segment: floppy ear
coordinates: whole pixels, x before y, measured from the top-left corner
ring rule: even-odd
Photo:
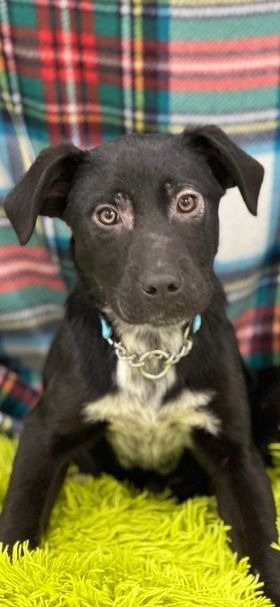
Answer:
[[[53,217],[62,217],[67,203],[67,198],[75,177],[76,170],[85,152],[71,144],[64,143],[56,146],[47,148],[41,152],[26,174],[8,195],[5,200],[4,207],[8,217],[10,220],[21,244],[26,244],[32,234],[38,214]]]
[[[200,126],[184,130],[183,137],[201,153],[206,156],[213,172],[216,178],[222,186],[225,189],[237,186],[249,211],[255,216],[257,213],[257,206],[259,193],[264,174],[264,170],[261,164],[241,149],[219,128],[210,124],[209,126]]]

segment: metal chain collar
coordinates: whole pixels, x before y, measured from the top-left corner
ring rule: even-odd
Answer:
[[[131,367],[139,369],[140,373],[147,379],[154,380],[158,380],[165,376],[171,367],[179,362],[184,357],[188,355],[192,348],[193,342],[192,337],[189,336],[190,329],[190,325],[188,325],[185,330],[183,336],[183,343],[179,353],[172,353],[159,349],[147,351],[140,355],[135,353],[128,354],[127,349],[119,342],[114,342],[111,338],[107,338],[108,343],[114,347],[118,359],[122,361],[126,361]],[[161,361],[162,365],[162,369],[157,373],[149,372],[147,366],[150,361]]]

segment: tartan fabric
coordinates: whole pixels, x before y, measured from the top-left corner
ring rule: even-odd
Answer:
[[[214,123],[225,129],[235,141],[264,164],[266,171],[258,219],[249,216],[236,189],[231,191],[221,203],[221,244],[217,267],[229,299],[229,315],[235,324],[242,354],[254,368],[280,363],[280,299],[279,282],[280,144],[279,125],[280,103],[280,1],[218,0],[0,0],[0,194],[2,199],[44,146],[71,139],[77,146],[90,147],[112,138],[135,131],[179,132],[189,123]],[[38,221],[36,231],[27,248],[20,248],[1,208],[0,224],[0,360],[9,376],[11,371],[36,394],[40,387],[40,370],[51,339],[63,315],[63,304],[74,275],[68,252],[69,233],[61,222],[46,219]],[[30,398],[19,391],[17,414],[9,402],[4,373],[0,379],[0,408],[20,416],[30,405]]]
[[[24,414],[26,410],[26,406],[32,408],[37,402],[40,392],[39,390],[34,390],[29,384],[24,381],[14,372],[1,365],[0,366],[0,383],[1,387],[0,400],[0,406],[1,412],[5,414],[5,417],[0,417],[0,428],[2,423],[7,422],[7,416],[12,417],[21,418]]]

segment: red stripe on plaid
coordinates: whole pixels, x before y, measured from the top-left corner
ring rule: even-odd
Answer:
[[[10,395],[17,399],[24,401],[30,408],[34,407],[37,403],[40,395],[39,391],[37,392],[33,391],[30,387],[26,385],[18,378],[14,384],[12,390],[10,391]]]
[[[274,317],[275,313],[275,306],[266,306],[265,308],[255,309],[254,308],[247,310],[238,316],[234,321],[234,325],[236,330],[240,331],[247,328],[248,324],[250,324],[253,320],[257,319],[261,322],[264,319],[270,320]],[[280,309],[279,314],[280,316]]]
[[[255,54],[265,50],[274,48],[275,49],[279,48],[279,35],[270,35],[272,36],[259,37],[241,38],[230,40],[217,40],[213,41],[209,40],[193,41],[170,41],[170,53],[195,54],[201,55],[202,54],[208,55],[213,53],[220,55],[220,54],[235,53],[239,55],[245,52],[251,52]]]
[[[275,306],[269,306],[259,309],[251,309],[246,311],[234,320],[234,325],[242,356],[250,356],[254,353],[263,352],[271,352],[272,346],[272,342],[276,340],[277,343],[280,344],[280,308],[278,315]],[[275,324],[275,317],[279,317],[279,322]]]
[[[219,58],[223,55],[233,55],[239,58],[242,54],[251,55],[255,57],[259,54],[268,52],[272,50],[276,52],[279,48],[279,36],[266,36],[268,37],[246,38],[241,38],[237,40],[201,41],[169,41],[168,44],[170,56],[177,58],[176,55],[181,55],[186,59],[189,54],[192,59],[196,56],[200,57],[204,56],[208,58],[212,55]],[[108,47],[114,51],[119,51],[119,41],[113,38],[98,36],[96,40],[97,47],[101,49],[108,49]],[[159,56],[165,48],[165,43],[161,41],[145,40],[145,48],[146,52],[157,53]],[[123,39],[123,48],[131,46],[131,39]]]
[[[57,77],[61,82],[69,82],[69,77],[68,70],[61,68],[56,69],[50,66],[48,67],[42,67],[41,72],[42,78],[46,81],[55,82]],[[85,77],[87,82],[92,84],[97,85],[99,80],[98,75],[96,71],[91,71],[84,69],[82,74],[79,68],[72,71],[72,80],[76,83],[83,83]],[[24,69],[21,70],[22,74],[31,77],[37,78],[38,74],[38,69],[33,70],[28,67],[28,70]],[[75,107],[76,109],[76,102]]]
[[[23,248],[17,245],[5,245],[0,247],[0,258],[8,258],[10,257],[22,261],[26,258],[32,258],[43,260],[49,262],[50,258],[48,249],[44,247],[32,246],[31,244],[29,247]]]
[[[51,289],[64,292],[65,290],[65,286],[61,280],[53,278],[53,279],[43,276],[43,277],[37,274],[29,275],[22,277],[13,277],[12,281],[11,279],[1,279],[1,292],[5,293],[15,291],[18,289],[23,289],[31,286],[35,286],[42,287],[46,289]]]
[[[100,121],[99,117],[95,115],[90,114],[90,112],[87,112],[87,116],[89,120],[89,126],[96,127],[95,136],[99,129]],[[62,109],[61,105],[59,109],[63,116],[63,120],[67,125],[67,120],[70,120],[68,116],[72,110],[72,106],[69,104],[65,104]],[[48,124],[54,124],[56,125],[61,123],[61,117],[56,114],[48,114]],[[75,118],[75,123],[80,125],[84,125],[85,123],[84,107],[80,109],[81,113],[77,114]],[[84,143],[85,140],[87,142],[88,135],[90,131],[88,129],[87,134],[87,138],[81,143],[82,147],[88,147],[89,143]],[[91,139],[90,144],[91,148],[100,143],[100,141],[97,141],[93,144]],[[66,136],[64,140],[70,140],[70,136]],[[51,143],[58,143],[58,141],[54,141]]]
[[[103,47],[107,50],[120,50],[121,44],[119,39],[109,36],[96,36],[92,24],[92,16],[90,20],[83,13],[83,31],[80,33],[74,32],[61,32],[57,23],[55,33],[51,29],[51,27],[46,29],[46,24],[49,20],[42,17],[38,29],[25,27],[12,26],[12,31],[15,38],[23,44],[30,46],[30,42],[38,40],[44,52],[44,45],[49,44],[51,47],[56,41],[56,44],[62,44],[66,40],[73,46],[80,44],[84,47]],[[219,56],[222,54],[234,53],[238,56],[245,52],[254,54],[272,49],[279,50],[279,35],[270,35],[266,36],[257,36],[253,37],[232,39],[190,41],[186,40],[174,41],[168,41],[169,51],[172,55],[179,53],[186,55],[206,55],[215,54]],[[166,42],[158,40],[145,40],[145,50],[160,53],[160,51],[165,49]],[[131,48],[131,39],[124,39],[122,41],[123,49],[127,45]],[[40,12],[49,13],[50,9],[49,7],[40,8]]]
[[[273,36],[264,38],[256,38],[240,39],[232,41],[228,40],[214,41],[169,41],[168,44],[170,56],[177,59],[177,55],[182,55],[186,60],[190,56],[192,60],[197,57],[205,56],[207,59],[211,56],[216,57],[220,57],[224,55],[231,56],[235,56],[238,60],[242,55],[251,56],[255,57],[262,53],[266,54],[269,50],[277,52],[279,48],[279,36]],[[145,51],[148,53],[155,53],[160,56],[161,52],[165,50],[165,43],[161,41],[145,40]],[[119,47],[119,42],[115,39],[98,36],[96,43],[98,48],[108,49],[108,45],[114,51],[118,51]],[[123,39],[123,48],[131,46],[131,39]]]
[[[84,31],[80,33],[74,32],[75,31],[63,32],[56,29],[55,35],[55,39],[57,43],[62,45],[66,42],[70,44],[74,47],[78,44],[82,44],[85,48],[87,46],[91,49],[93,44],[97,44],[96,43],[98,39],[95,34],[92,30],[92,23],[85,19],[86,23],[85,24]],[[54,32],[50,30],[42,29],[38,32],[32,31],[32,37],[40,40],[41,44],[48,44],[51,49],[54,42]],[[22,35],[22,30],[21,28],[17,35]],[[115,42],[117,41],[113,39]],[[92,31],[85,31],[90,30]]]
[[[49,276],[53,276],[57,277],[58,272],[56,266],[50,263],[40,263],[36,260],[32,261],[25,258],[24,260],[9,260],[4,264],[0,268],[0,280],[7,276],[11,277],[12,275],[20,273],[21,275],[28,274],[32,273],[33,276],[37,275]]]
[[[161,89],[170,86],[170,82],[173,90],[177,92],[200,91],[206,91],[213,92],[213,90],[218,91],[235,91],[269,87],[273,87],[278,85],[279,75],[277,72],[270,75],[250,76],[246,82],[244,77],[236,77],[230,76],[226,79],[223,74],[220,79],[214,77],[207,80],[202,78],[196,79],[189,78],[183,81],[176,78],[170,78],[168,83],[160,86]],[[154,80],[148,81],[148,85],[155,87],[156,81]]]
[[[79,33],[74,31],[64,32],[58,29],[54,30],[46,29],[43,27],[37,30],[21,27],[13,27],[13,32],[21,46],[25,44],[32,48],[34,46],[29,43],[38,40],[45,51],[45,46],[48,48],[53,49],[54,42],[55,43],[63,46],[66,42],[74,47],[81,43],[84,48],[88,47],[88,50],[92,50],[92,46],[104,42],[106,45],[107,50],[112,47],[116,48],[120,48],[120,41],[113,38],[96,36],[91,21],[89,22],[85,15],[80,15],[83,19],[83,31]]]
[[[0,364],[0,400],[1,404],[5,401],[6,397],[11,397],[17,399],[26,404],[30,408],[34,407],[37,403],[40,396],[41,391],[34,389],[23,381],[15,372],[8,369],[4,366]]]
[[[265,322],[263,321],[261,325],[252,327],[253,326],[247,326],[247,331],[243,330],[241,334],[237,331],[238,338],[243,345],[251,343],[257,341],[266,339],[269,335],[271,339],[272,334],[271,319]],[[280,324],[279,327],[280,329]]]
[[[258,340],[252,344],[252,342],[248,343],[248,345],[241,344],[240,348],[240,352],[242,357],[248,357],[254,355],[252,354],[257,354],[261,351],[263,353],[271,353],[272,341],[271,337],[263,337]]]
[[[153,78],[145,74],[145,83],[148,88],[158,90],[169,90],[171,85],[173,91],[185,93],[195,91],[207,91],[211,92],[216,91],[235,91],[277,86],[279,79],[279,74],[276,72],[270,75],[251,76],[246,79],[244,77],[236,77],[230,76],[226,79],[223,74],[220,78],[209,78],[205,77],[184,79],[174,78],[167,75],[165,79],[162,73],[160,81],[158,76]],[[116,86],[120,86],[120,76],[112,74],[104,73],[101,79],[103,84]],[[60,75],[62,81],[66,79],[65,74]]]

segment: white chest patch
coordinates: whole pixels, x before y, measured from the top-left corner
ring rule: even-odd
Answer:
[[[164,396],[173,385],[175,381],[175,371],[172,367],[162,379],[154,381],[147,380],[140,373],[138,369],[131,368],[126,361],[118,361],[116,372],[116,392],[108,394],[104,397],[91,403],[87,403],[84,408],[84,420],[91,423],[102,421],[110,422],[106,431],[106,437],[115,452],[119,462],[124,467],[129,468],[135,466],[156,470],[162,474],[167,474],[176,466],[185,448],[191,447],[191,434],[194,429],[202,429],[214,435],[218,434],[220,427],[220,422],[209,409],[208,405],[214,396],[213,392],[184,390],[177,398],[163,404]],[[160,346],[166,341],[166,349],[175,351],[179,349],[183,332],[166,329],[161,331]],[[143,340],[139,334],[133,336],[134,350],[142,352],[148,347],[143,348]],[[126,347],[131,351],[126,342]]]

